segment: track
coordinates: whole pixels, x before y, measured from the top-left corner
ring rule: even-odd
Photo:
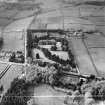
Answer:
[[[12,66],[8,64],[5,69],[5,71],[4,69],[0,75],[0,80],[2,78],[9,69],[9,68]]]
[[[10,62],[6,62],[0,61],[0,63],[3,63],[8,64],[4,70],[0,73],[0,79],[3,77],[12,65],[24,66],[26,64],[16,63]]]
[[[4,76],[11,66],[9,63],[3,71],[2,71],[0,75],[0,79]]]

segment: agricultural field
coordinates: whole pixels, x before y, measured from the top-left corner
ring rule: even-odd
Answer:
[[[97,75],[97,74],[93,66],[89,56],[85,47],[82,41],[83,40],[79,38],[79,39],[75,37],[70,38],[69,39],[72,43],[73,51],[75,55],[75,58],[77,62],[80,74],[84,75],[88,75],[93,74]]]
[[[0,73],[6,69],[8,69],[4,76],[0,79],[0,87],[2,84],[4,89],[3,93],[4,95],[1,105],[27,105],[27,101],[28,102],[32,104],[39,105],[101,105],[105,105],[105,0],[43,0],[16,0],[15,4],[9,3],[0,3],[0,26],[3,27],[3,34],[0,35],[4,37],[0,39],[0,56],[0,61],[5,61],[6,64],[0,62]],[[43,34],[39,32],[34,33],[30,32],[27,34],[27,43],[24,43],[24,31],[29,30],[48,30]],[[72,31],[76,32],[72,35],[68,35],[63,33],[47,32],[51,29],[61,30],[65,30],[65,32]],[[24,63],[25,59],[25,66],[28,72],[24,73],[25,68],[21,65],[15,65],[17,64],[9,65],[10,62],[20,63]],[[84,37],[76,35],[81,29],[84,34]],[[42,41],[42,45],[39,44],[40,39]],[[27,57],[24,59],[25,52]],[[49,40],[52,38],[55,40],[53,41]],[[15,54],[18,57],[15,60]],[[19,97],[13,97],[17,95]],[[13,57],[10,59],[11,55]],[[50,36],[48,40],[47,38]],[[1,86],[0,90],[2,90]]]
[[[24,55],[25,51],[23,50],[25,49],[24,42],[24,37],[23,32],[17,32],[19,31],[15,32],[4,32],[2,36],[3,36],[1,39],[2,41],[0,45],[0,61],[6,62],[17,62],[18,64],[18,62],[14,60],[12,61],[11,60],[11,59],[13,55],[13,53],[15,53],[15,57],[18,56],[17,52],[21,52],[21,55],[25,56]]]
[[[88,34],[86,35],[86,39],[84,39],[84,41],[91,56],[93,60],[94,64],[95,65],[97,70],[99,74],[99,76],[100,76],[104,77],[105,75],[105,52],[104,54],[105,50],[105,36],[103,34],[99,33],[96,33],[92,34]]]

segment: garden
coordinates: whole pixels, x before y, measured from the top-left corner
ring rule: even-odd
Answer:
[[[68,45],[68,40],[67,42],[66,38],[62,38],[58,37],[50,36],[50,32],[47,36],[41,36],[39,37],[35,34],[30,33],[28,36],[27,45],[27,54],[28,52],[27,56],[31,58],[32,58],[32,62],[34,62],[34,61],[39,59],[40,60],[45,61],[43,62],[57,63],[67,68],[68,70],[66,71],[72,71],[72,73],[74,69],[74,73],[77,68],[77,65],[71,50],[70,49]],[[77,70],[76,72],[78,72]]]

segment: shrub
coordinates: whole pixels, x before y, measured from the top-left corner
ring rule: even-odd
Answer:
[[[51,49],[52,51],[56,51],[57,49],[57,47],[56,46],[52,46]]]

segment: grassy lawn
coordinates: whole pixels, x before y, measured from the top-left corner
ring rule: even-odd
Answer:
[[[65,51],[50,51],[51,53],[56,55],[60,57],[59,58],[63,59],[64,60],[70,59],[69,58],[69,56],[67,52]]]
[[[41,50],[34,48],[32,51],[33,58],[36,59],[35,55],[36,57],[36,54],[39,54],[41,59],[47,62],[54,63],[54,61],[50,60],[46,57],[45,56],[43,52]]]

